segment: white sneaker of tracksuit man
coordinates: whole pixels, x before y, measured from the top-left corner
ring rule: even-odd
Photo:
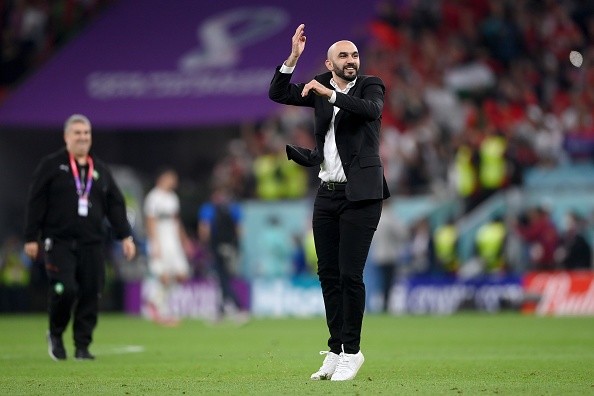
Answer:
[[[326,355],[322,365],[319,370],[311,375],[311,380],[324,380],[341,381],[354,379],[364,361],[364,357],[360,350],[357,354],[348,354],[343,352],[338,355],[329,351],[320,351],[321,355]]]

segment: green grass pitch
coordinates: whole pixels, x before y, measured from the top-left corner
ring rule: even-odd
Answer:
[[[322,359],[318,352],[325,347],[327,335],[323,319],[254,319],[241,327],[229,322],[214,325],[188,319],[176,328],[164,328],[136,317],[102,313],[91,350],[98,358],[92,362],[80,362],[72,360],[73,350],[70,330],[64,335],[69,357],[66,362],[54,362],[48,356],[45,342],[46,318],[42,315],[0,315],[0,395],[195,395],[199,394],[310,395],[332,394],[349,395],[594,395],[594,318],[567,317],[563,318],[525,316],[513,314],[463,314],[441,317],[430,316],[400,317],[367,315],[364,322],[362,348],[366,361],[355,380],[346,382],[310,381],[308,376],[321,365]]]

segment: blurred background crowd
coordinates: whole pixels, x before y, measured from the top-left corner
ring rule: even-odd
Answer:
[[[523,273],[530,270],[592,269],[591,246],[593,239],[594,205],[589,201],[594,184],[591,165],[594,159],[594,1],[581,0],[374,0],[375,19],[359,29],[367,31],[365,42],[358,43],[363,73],[381,76],[387,90],[382,122],[381,151],[386,178],[394,196],[386,204],[369,261],[389,280],[416,274],[468,278],[483,273]],[[197,176],[180,171],[181,180],[179,192],[185,210],[182,219],[195,244],[192,260],[195,276],[208,276],[209,249],[198,241],[196,209],[209,200],[211,191],[223,189],[238,203],[296,202],[310,199],[318,183],[317,170],[303,168],[286,160],[285,144],[313,147],[312,114],[305,109],[284,107],[267,119],[235,126],[238,132],[218,142],[221,156],[208,163],[208,173]],[[14,89],[115,0],[0,0],[0,28],[2,36],[0,59],[0,103]],[[259,271],[248,265],[236,271],[246,277],[315,274],[315,256],[306,224],[301,232],[274,230],[283,224],[283,217],[271,216],[260,231],[262,240],[250,239],[269,248],[272,263]],[[4,293],[15,293],[26,284],[42,284],[43,270],[24,259],[19,233],[5,236],[0,248],[0,281]],[[151,173],[138,169],[141,195],[151,188]],[[581,68],[569,63],[569,52],[580,51],[585,60]],[[125,277],[116,264],[112,270],[114,282]],[[418,210],[418,202],[431,202],[430,210]],[[138,215],[139,236],[142,241],[141,220]],[[2,310],[14,309],[14,300]]]

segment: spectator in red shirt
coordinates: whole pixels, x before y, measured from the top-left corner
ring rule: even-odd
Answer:
[[[558,232],[550,217],[549,211],[544,206],[538,206],[530,210],[525,221],[520,220],[516,225],[516,230],[528,245],[528,250],[531,269],[543,271],[555,269],[555,252],[559,244],[559,239]]]

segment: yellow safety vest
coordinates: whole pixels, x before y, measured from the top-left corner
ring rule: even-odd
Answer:
[[[482,186],[491,189],[502,187],[505,181],[506,173],[506,163],[505,159],[506,143],[505,138],[498,136],[488,136],[482,141],[480,148],[480,168],[479,177]]]
[[[28,286],[30,279],[30,274],[29,270],[20,259],[18,253],[11,253],[6,256],[3,264],[0,268],[0,285],[11,286]]]
[[[476,172],[472,163],[472,152],[470,148],[466,146],[462,146],[457,149],[455,160],[455,167],[457,182],[457,189],[460,196],[464,197],[468,197],[476,190],[477,178]]]
[[[285,159],[273,154],[268,154],[257,158],[254,162],[254,173],[256,180],[256,191],[258,198],[265,200],[292,199],[301,198],[306,195],[308,186],[307,179],[307,173],[303,168],[294,162]]]
[[[435,253],[437,258],[445,269],[449,271],[455,271],[458,266],[458,259],[456,249],[456,244],[458,237],[458,233],[456,227],[453,225],[445,225],[436,229],[434,237]]]
[[[254,173],[256,180],[256,191],[258,198],[265,200],[275,200],[280,198],[282,190],[282,185],[277,176],[278,165],[275,155],[269,154],[258,157],[254,162]]]
[[[485,262],[487,269],[492,270],[499,270],[503,265],[503,253],[502,248],[506,234],[506,228],[504,224],[500,222],[494,222],[492,223],[487,223],[480,227],[476,236],[476,244],[479,257]]]
[[[307,194],[308,188],[308,176],[305,168],[292,161],[286,161],[284,158],[281,163],[281,173],[283,176],[283,198],[294,199],[302,198]]]

